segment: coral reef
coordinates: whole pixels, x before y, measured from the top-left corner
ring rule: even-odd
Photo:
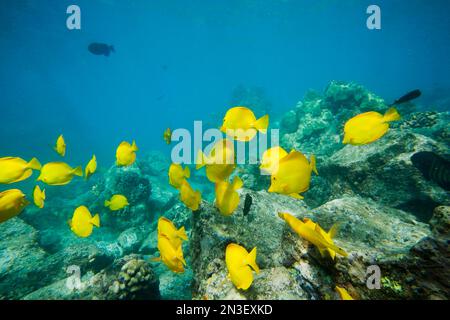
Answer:
[[[375,111],[384,112],[387,108],[383,100],[360,85],[353,83],[348,83],[333,81],[328,85],[323,95],[313,91],[308,92],[305,96],[303,100],[298,103],[294,110],[289,111],[282,119],[280,129],[282,134],[280,144],[288,150],[293,149],[301,150],[305,153],[314,153],[320,159],[329,156],[342,147],[341,140],[341,136],[344,122],[354,116],[362,112],[371,111]]]
[[[0,299],[275,299],[339,299],[334,286],[344,287],[355,299],[449,299],[448,249],[450,200],[448,193],[432,181],[427,181],[409,159],[415,152],[431,151],[444,156],[449,153],[449,112],[416,111],[411,103],[400,108],[403,119],[394,125],[383,138],[371,144],[362,146],[342,145],[342,132],[345,121],[361,112],[372,110],[383,112],[389,107],[382,99],[358,84],[333,81],[322,94],[311,91],[296,106],[281,118],[281,145],[288,150],[295,148],[308,155],[316,154],[319,176],[314,176],[303,201],[286,196],[267,192],[271,176],[261,175],[258,165],[239,166],[231,177],[238,175],[244,182],[244,188],[239,190],[240,204],[231,217],[222,216],[214,205],[214,186],[208,182],[203,171],[191,170],[190,181],[195,189],[202,190],[202,202],[199,210],[193,213],[180,202],[178,192],[169,185],[167,173],[171,161],[161,153],[140,154],[135,164],[127,168],[112,166],[93,176],[88,182],[74,181],[69,188],[48,188],[47,196],[53,200],[41,210],[29,205],[20,216],[0,224]],[[287,212],[299,218],[310,218],[327,231],[336,223],[340,226],[334,242],[349,253],[349,257],[323,258],[316,248],[293,232],[279,216],[277,212]],[[157,245],[157,220],[161,215],[169,219],[178,227],[185,226],[189,241],[182,243],[187,266],[183,274],[174,274],[163,264],[152,259],[159,256]],[[228,272],[224,260],[226,245],[232,242],[240,244],[249,250],[257,246],[257,263],[261,270],[248,290],[238,290],[227,277]],[[101,226],[87,239],[76,238],[66,223],[80,202],[101,217]],[[233,102],[253,108],[258,115],[267,113],[270,103],[261,91],[241,87],[234,93]],[[111,211],[102,204],[114,194],[125,194],[131,205],[119,211]],[[381,271],[380,289],[369,289],[367,285],[367,267],[377,265]],[[79,269],[78,279],[69,271],[72,266]]]
[[[97,273],[88,272],[82,277],[75,274],[46,286],[27,295],[22,298],[26,300],[49,299],[67,299],[90,300],[137,300],[160,299],[159,284],[154,272],[145,261],[136,255],[129,255],[117,260],[106,268]]]
[[[253,199],[253,204],[247,215],[243,213],[243,200],[234,215],[230,218],[221,216],[214,207],[205,204],[194,218],[191,240],[192,265],[194,272],[194,298],[199,299],[205,296],[209,299],[323,299],[327,297],[337,298],[334,292],[334,284],[347,284],[359,289],[355,292],[359,297],[371,298],[371,291],[365,285],[365,273],[368,266],[376,264],[385,272],[386,259],[391,263],[409,254],[410,250],[421,240],[430,235],[428,226],[417,221],[413,215],[356,197],[349,197],[333,200],[314,210],[310,210],[303,202],[280,195],[244,190],[240,199],[245,199],[244,194],[249,194]],[[340,230],[336,238],[336,243],[351,253],[349,258],[336,257],[336,262],[322,258],[316,249],[292,232],[277,215],[278,212],[289,212],[301,218],[309,217],[326,229],[336,222],[340,224]],[[250,249],[256,246],[258,251],[257,262],[262,271],[255,278],[254,285],[247,291],[237,290],[228,279],[224,258],[226,244],[236,242]],[[383,291],[382,298],[392,298],[389,292]]]

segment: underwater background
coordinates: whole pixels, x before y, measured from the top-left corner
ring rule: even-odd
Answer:
[[[448,177],[450,85],[450,25],[448,1],[377,1],[382,17],[381,30],[368,30],[366,9],[373,1],[294,0],[160,1],[79,0],[75,1],[5,0],[0,5],[0,157],[38,158],[40,162],[61,161],[84,168],[94,153],[98,160],[98,171],[87,181],[78,177],[66,186],[45,186],[46,202],[43,210],[29,204],[18,216],[0,224],[0,299],[339,299],[334,286],[344,287],[356,299],[449,299],[448,249],[449,211]],[[271,128],[280,128],[280,146],[316,156],[319,175],[313,177],[303,200],[267,192],[271,178],[260,174],[258,165],[242,165],[233,174],[243,179],[239,206],[231,217],[222,217],[214,205],[214,185],[192,165],[190,183],[203,194],[200,210],[193,212],[179,200],[178,191],[167,182],[172,147],[162,139],[165,128],[193,130],[193,121],[202,120],[204,128],[219,128],[226,111],[237,104],[250,108],[258,118],[268,113]],[[392,124],[388,134],[371,144],[358,146],[341,144],[345,121],[365,111],[384,112],[397,98],[414,89],[420,89],[422,96],[397,107],[403,119]],[[348,258],[324,259],[277,216],[281,210],[312,219],[328,230],[335,222],[341,225],[335,240],[351,254]],[[161,215],[186,228],[189,240],[182,245],[187,264],[185,272],[177,275],[157,260],[157,221]],[[224,258],[226,244],[236,241],[248,249],[258,247],[257,261],[261,270],[248,290],[237,290],[228,278]],[[66,223],[81,204],[100,215],[101,225],[87,238],[78,238]],[[115,151],[120,142],[135,140],[138,146],[137,161],[129,167],[115,166]],[[66,29],[66,8],[73,3],[81,7],[81,30]],[[10,185],[0,185],[0,191],[18,187],[31,202],[38,172],[29,179]],[[381,289],[375,290],[366,287],[366,268],[378,264],[382,273]],[[413,164],[411,157],[418,152],[429,152],[436,156],[439,175],[431,175],[432,163]],[[125,194],[131,205],[114,213],[103,205],[114,194]],[[93,41],[115,46],[109,56],[95,55],[87,49]],[[59,134],[64,135],[68,151],[63,159],[52,149]],[[80,268],[81,285],[74,288],[69,285],[72,265]]]

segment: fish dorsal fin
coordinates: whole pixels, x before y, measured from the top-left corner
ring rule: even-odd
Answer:
[[[159,220],[167,222],[171,224],[172,226],[173,224],[173,222],[167,218],[162,216],[162,217],[159,218]]]
[[[282,158],[281,159],[279,162],[280,164],[285,162],[298,160],[301,161],[305,162],[309,164],[309,162],[305,156],[300,152],[293,149],[288,155]]]
[[[339,224],[337,223],[333,224],[333,225],[328,232],[328,235],[331,237],[329,238],[334,238],[337,233],[337,232],[339,228]]]

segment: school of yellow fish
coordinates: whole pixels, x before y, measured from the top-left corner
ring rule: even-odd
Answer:
[[[196,170],[205,167],[207,180],[215,184],[215,206],[222,215],[231,216],[239,205],[240,197],[238,192],[243,186],[243,181],[236,175],[231,182],[229,178],[236,168],[233,140],[247,142],[252,140],[258,132],[265,133],[269,125],[269,116],[265,115],[258,119],[249,108],[238,106],[228,110],[219,129],[234,140],[224,139],[217,141],[207,154],[200,150],[197,155]],[[294,150],[287,152],[278,145],[265,151],[261,159],[260,170],[271,175],[271,183],[268,191],[285,195],[298,199],[303,199],[303,193],[309,189],[312,172],[318,175],[315,156],[310,154],[309,161],[300,151]],[[57,161],[42,165],[35,157],[28,161],[15,157],[0,158],[0,184],[11,184],[28,179],[36,170],[41,172],[36,180],[51,186],[59,186],[69,184],[76,175],[88,179],[97,171],[97,160],[94,154],[83,171],[81,166],[73,168],[65,162]],[[372,143],[386,134],[389,128],[389,122],[399,120],[400,116],[395,108],[391,108],[383,115],[377,112],[367,112],[358,115],[345,122],[343,144],[362,145]],[[160,255],[152,261],[162,261],[172,272],[183,273],[186,265],[181,244],[189,239],[184,227],[177,229],[172,221],[164,217],[158,219],[157,245]],[[336,224],[326,233],[318,224],[307,218],[301,220],[286,212],[278,212],[279,217],[299,236],[315,246],[323,257],[327,256],[334,260],[337,254],[346,258],[348,253],[334,243],[333,239],[338,229]],[[237,243],[229,243],[225,251],[225,260],[229,279],[239,290],[247,290],[253,282],[253,272],[259,273],[256,247],[249,252]],[[194,212],[199,210],[202,201],[201,192],[192,188],[188,181],[191,175],[189,167],[173,162],[168,169],[169,184],[179,191],[180,201]],[[29,203],[25,195],[20,189],[10,189],[0,193],[0,223],[19,215]],[[92,215],[86,206],[82,205],[74,210],[72,218],[68,222],[73,233],[79,237],[85,238],[92,234],[94,227],[100,228],[100,218],[98,214]],[[137,145],[135,141],[130,142],[122,141],[116,149],[116,166],[131,166],[136,160]],[[121,210],[130,205],[126,197],[120,194],[116,194],[104,200],[104,206],[113,211]],[[46,197],[45,189],[36,184],[32,194],[34,204],[40,209],[44,208]],[[60,156],[65,158],[67,145],[62,134],[56,140],[54,150]],[[344,287],[335,286],[335,290],[343,300],[354,300]],[[162,135],[167,144],[171,143],[172,130],[168,127]]]

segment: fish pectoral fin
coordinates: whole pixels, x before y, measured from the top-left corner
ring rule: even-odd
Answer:
[[[161,261],[161,257],[155,257],[148,259],[152,262],[160,262]]]

